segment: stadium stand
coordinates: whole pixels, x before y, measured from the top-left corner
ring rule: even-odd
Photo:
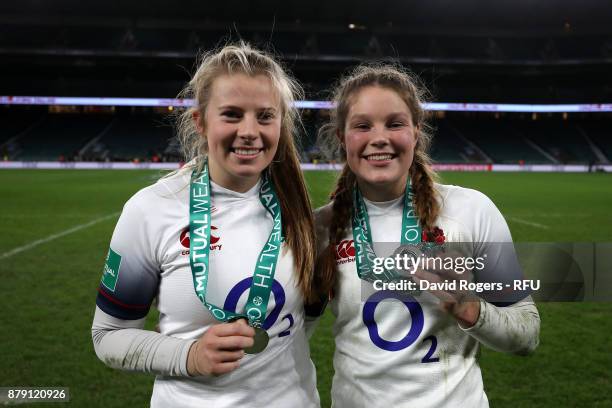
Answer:
[[[48,114],[40,121],[23,133],[14,141],[20,149],[13,159],[25,161],[58,160],[62,161],[78,157],[80,149],[90,140],[110,124],[110,118],[106,116],[77,114]]]
[[[97,160],[130,161],[151,161],[154,155],[161,159],[162,154],[166,149],[173,135],[171,127],[164,123],[164,117],[144,114],[136,114],[134,115],[123,115],[115,118],[110,127],[91,147],[91,153],[98,152],[99,154],[93,156]]]
[[[456,127],[466,139],[470,140],[485,152],[492,162],[499,163],[517,163],[521,161],[525,163],[551,163],[552,161],[544,155],[535,150],[525,141],[524,136],[519,129],[519,121],[510,119],[500,119],[488,118],[483,115],[477,117],[467,118],[456,118],[453,120]]]
[[[168,115],[150,108],[118,108],[95,114],[78,111],[71,113],[49,113],[39,108],[23,107],[5,107],[0,110],[0,118],[3,124],[0,134],[0,152],[5,159],[28,161],[54,160],[117,161],[179,161],[180,155],[171,119]],[[439,163],[560,164],[608,164],[612,155],[612,136],[607,118],[586,113],[565,121],[560,114],[533,119],[529,114],[506,114],[449,112],[432,120],[433,133],[432,158]],[[302,109],[303,129],[300,136],[302,160],[306,162],[320,162],[325,159],[317,145],[318,131],[327,119],[327,110]]]
[[[249,18],[237,24],[236,16],[224,3],[211,3],[203,8],[196,1],[184,0],[193,7],[178,8],[167,2],[126,2],[115,8],[101,3],[86,4],[75,0],[59,0],[44,4],[34,0],[0,3],[0,87],[2,95],[83,96],[174,98],[190,75],[199,50],[212,48],[230,40],[243,39],[279,55],[305,87],[308,100],[327,100],[326,90],[343,73],[359,62],[382,58],[399,62],[417,74],[432,92],[434,101],[461,103],[591,103],[612,102],[612,40],[606,13],[594,13],[585,6],[568,16],[560,7],[497,3],[493,9],[435,2],[417,10],[403,3],[387,10],[372,2],[352,5],[350,19],[340,3],[328,2],[319,8],[303,2],[288,0],[282,11],[269,12],[263,5],[246,6],[241,15]],[[607,163],[612,157],[609,114],[596,114],[563,120],[560,113],[531,120],[530,115],[509,114],[496,119],[493,114],[473,115],[448,113],[434,120],[433,159],[445,163],[538,163],[542,164]],[[142,160],[178,158],[172,129],[160,112],[142,108],[92,115],[84,108],[71,115],[46,113],[46,108],[22,109],[3,107],[0,146],[3,159],[20,160]],[[305,134],[302,157],[304,161],[322,160],[315,141],[318,128],[325,121],[324,111],[304,111]],[[524,18],[511,18],[522,7]]]
[[[467,162],[474,163],[483,163],[491,161],[477,149],[465,142],[462,131],[457,128],[456,125],[448,120],[440,120],[434,123],[435,130],[433,135],[432,152],[432,156],[436,162],[451,163],[463,163]]]
[[[557,163],[565,164],[582,163],[591,163],[596,161],[597,159],[589,147],[583,135],[576,129],[575,125],[566,122],[551,120],[537,120],[539,121],[523,122],[521,131],[527,139],[534,143],[555,158]]]
[[[582,120],[576,124],[577,129],[585,138],[586,142],[597,157],[597,162],[605,163],[609,163],[612,158],[612,129],[610,126],[609,122],[604,119],[592,119],[590,120]]]

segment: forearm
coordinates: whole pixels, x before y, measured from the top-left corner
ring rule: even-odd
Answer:
[[[496,351],[525,355],[532,353],[537,347],[539,343],[540,319],[537,309],[530,297],[526,299],[508,307],[498,307],[481,299],[480,304],[480,314],[477,321],[473,326],[463,330],[483,344]]]
[[[125,370],[151,373],[174,376],[188,376],[187,367],[187,358],[190,347],[195,340],[185,340],[171,337],[143,329],[145,319],[130,321],[115,318],[96,308],[92,329],[92,337],[95,351],[99,359],[110,367]]]

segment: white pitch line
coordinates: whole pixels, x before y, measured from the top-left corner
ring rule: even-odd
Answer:
[[[542,229],[550,229],[550,227],[549,226],[538,223],[527,221],[520,218],[514,217],[506,216],[507,219],[514,222],[522,224],[531,226]]]
[[[117,216],[120,212],[117,212],[98,218],[86,223],[82,224],[76,226],[58,233],[50,235],[46,237],[32,242],[26,245],[19,247],[13,249],[7,252],[0,254],[0,260],[4,259],[33,248],[37,246],[62,237],[81,230],[89,227],[101,222]]]

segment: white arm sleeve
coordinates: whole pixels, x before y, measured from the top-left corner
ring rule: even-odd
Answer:
[[[96,307],[92,328],[92,337],[95,351],[98,358],[110,367],[125,370],[159,374],[173,376],[189,376],[187,369],[187,358],[189,350],[195,340],[186,340],[175,338],[144,329],[145,318],[137,320],[126,320],[115,318]]]
[[[474,326],[466,329],[460,328],[488,347],[496,351],[525,355],[534,352],[539,343],[540,319],[537,309],[533,301],[528,297],[522,301],[506,307],[498,307],[483,300],[480,301],[480,315]]]

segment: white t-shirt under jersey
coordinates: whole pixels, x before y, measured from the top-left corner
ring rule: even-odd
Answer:
[[[333,328],[336,346],[334,357],[335,372],[332,389],[332,399],[334,407],[433,407],[489,407],[477,359],[480,342],[468,332],[479,330],[480,323],[464,331],[452,316],[442,311],[430,293],[424,292],[411,309],[399,300],[387,299],[365,309],[360,278],[357,276],[351,228],[347,225],[347,234],[338,247],[337,263],[339,274],[338,288],[329,306],[336,318]],[[507,225],[499,211],[487,197],[477,191],[458,187],[435,184],[441,198],[441,211],[435,225],[443,229],[447,242],[508,242],[512,239]],[[366,200],[373,242],[400,242],[403,197],[386,203],[373,203]],[[317,210],[317,232],[320,249],[327,245],[327,230],[331,213],[331,204]],[[483,309],[496,307],[485,302],[480,302]],[[429,295],[428,301],[418,301]],[[391,256],[377,252],[377,256]]]
[[[198,339],[211,325],[219,324],[195,295],[189,261],[189,170],[184,170],[136,193],[126,204],[112,237],[111,248],[121,259],[114,291],[102,283],[96,305],[106,314],[125,321],[143,318],[155,296],[160,314],[159,328],[162,335],[180,339]],[[232,407],[241,406],[264,407],[319,407],[314,367],[310,359],[308,343],[304,331],[303,299],[297,287],[292,254],[288,248],[283,247],[280,253],[264,326],[271,337],[267,348],[258,355],[245,355],[236,371],[216,377],[210,376],[197,378],[163,375],[156,376],[151,402],[151,407]],[[261,204],[259,197],[259,183],[247,192],[239,193],[226,189],[211,182],[212,200],[212,218],[210,268],[206,296],[208,302],[223,308],[243,312],[256,261],[273,225],[272,217]],[[113,351],[103,350],[101,356]]]

